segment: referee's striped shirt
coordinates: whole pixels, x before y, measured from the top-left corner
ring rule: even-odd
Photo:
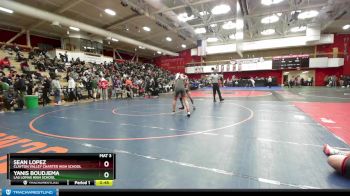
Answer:
[[[210,79],[211,77],[211,81],[214,85],[215,83],[218,84],[219,82],[219,80],[221,76],[218,74],[211,74]]]

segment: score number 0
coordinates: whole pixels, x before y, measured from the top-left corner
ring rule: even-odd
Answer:
[[[104,167],[107,168],[109,167],[109,161],[105,161],[104,163]],[[104,175],[105,178],[109,178],[109,172],[105,172]]]

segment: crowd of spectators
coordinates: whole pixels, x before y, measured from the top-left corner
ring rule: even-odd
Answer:
[[[299,87],[299,88],[303,86],[313,86],[314,84],[314,79],[313,77],[309,77],[305,78],[299,75],[297,76],[288,78],[290,79],[285,81],[284,80],[284,85],[287,86],[289,87],[287,88]]]
[[[41,103],[45,105],[50,103],[53,95],[56,106],[60,105],[62,96],[65,101],[78,101],[82,99],[106,99],[123,97],[132,98],[136,96],[157,97],[160,93],[169,92],[172,87],[173,76],[170,72],[149,63],[137,63],[129,61],[119,62],[105,62],[100,64],[81,61],[79,58],[68,61],[68,53],[62,54],[58,57],[50,58],[46,51],[37,50],[33,50],[29,52],[28,58],[21,58],[24,56],[20,50],[12,49],[16,53],[12,59],[7,56],[0,60],[0,105],[0,112],[4,106],[7,110],[22,109],[24,104],[24,95],[38,95]],[[11,63],[12,60],[20,62],[20,67],[21,71],[17,71]],[[4,73],[7,68],[8,74]],[[42,74],[46,72],[50,74]]]
[[[346,76],[342,75],[339,77],[338,77],[335,75],[331,75],[329,76],[325,76],[324,80],[324,84],[328,87],[336,87],[349,88],[350,86],[350,76]]]

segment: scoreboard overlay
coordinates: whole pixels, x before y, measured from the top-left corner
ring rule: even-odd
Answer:
[[[19,154],[15,153],[13,154],[8,154],[8,165],[7,178],[11,185],[67,185],[88,186],[92,185],[101,186],[108,186],[112,184],[116,177],[116,162],[115,164],[116,157],[115,153],[79,153],[57,154]]]

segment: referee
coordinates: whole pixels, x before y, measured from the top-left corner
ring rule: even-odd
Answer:
[[[214,103],[215,101],[216,103],[216,92],[218,93],[220,100],[220,102],[224,100],[221,95],[220,89],[219,86],[219,81],[220,77],[222,77],[221,75],[217,74],[217,73],[213,67],[212,70],[214,73],[211,74],[210,79],[212,84],[213,90]]]

